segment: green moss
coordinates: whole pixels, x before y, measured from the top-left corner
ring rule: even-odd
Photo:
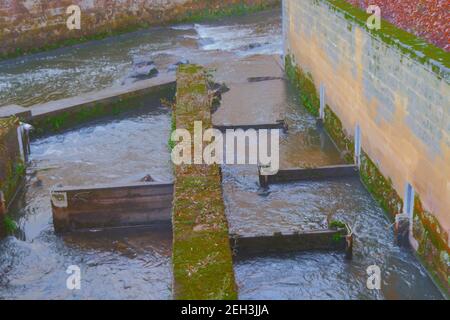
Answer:
[[[172,151],[176,144],[176,142],[172,140],[172,134],[176,129],[176,118],[175,111],[172,112],[171,121],[171,133],[169,137],[168,142],[169,150]]]
[[[345,151],[344,160],[348,163],[354,163],[354,141],[348,137],[340,120],[337,116],[331,109],[328,105],[325,107],[324,126],[328,133],[341,151]]]
[[[8,216],[5,216],[4,221],[4,226],[6,234],[9,235],[13,234],[17,229],[18,228],[16,222]]]
[[[334,234],[332,238],[332,241],[336,243],[340,243],[343,238],[343,235],[336,233],[338,234]]]
[[[387,213],[389,213],[391,218],[401,212],[403,206],[403,202],[401,198],[397,193],[393,186],[391,179],[385,178],[379,169],[367,155],[364,151],[362,151],[360,172],[361,180],[369,191]]]
[[[232,256],[228,233],[228,225],[225,214],[225,207],[222,194],[220,166],[215,165],[211,166],[203,165],[182,165],[175,167],[175,187],[173,215],[173,229],[174,235],[173,252],[174,294],[176,299],[237,299],[237,293],[232,262]],[[208,96],[206,74],[202,67],[187,65],[180,68],[177,75],[177,97],[174,120],[172,126],[189,129],[192,135],[194,121],[202,121],[205,129],[211,126],[211,102]]]
[[[341,229],[346,228],[346,227],[345,223],[344,223],[340,221],[333,221],[329,224],[329,228],[334,229]]]
[[[285,67],[286,73],[290,81],[298,93],[298,97],[304,106],[309,112],[315,116],[319,116],[320,100],[311,74],[305,74],[302,69],[297,67],[293,61],[292,56],[286,54],[285,63]]]
[[[14,161],[8,163],[6,168],[7,172],[6,177],[4,181],[0,181],[0,188],[5,196],[5,201],[7,205],[11,203],[19,187],[22,182],[25,175],[26,169],[25,165],[22,160],[19,158]]]

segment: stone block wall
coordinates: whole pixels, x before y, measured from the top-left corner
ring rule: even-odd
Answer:
[[[449,268],[450,198],[450,117],[449,54],[442,49],[426,43],[383,20],[381,31],[369,30],[366,26],[367,14],[342,0],[285,0],[283,4],[285,48],[288,76],[297,80],[308,109],[317,110],[319,86],[324,86],[326,99],[325,124],[338,145],[345,147],[349,154],[353,154],[355,129],[358,124],[361,129],[363,154],[361,172],[362,180],[387,211],[394,215],[402,212],[405,190],[408,183],[414,188],[416,194],[412,245],[424,259],[427,266],[441,281],[444,287],[450,288]]]

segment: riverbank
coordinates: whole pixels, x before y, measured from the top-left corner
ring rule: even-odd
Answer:
[[[97,40],[116,35],[127,33],[152,26],[182,23],[192,23],[217,19],[222,17],[243,15],[279,6],[280,0],[233,0],[195,1],[191,0],[175,1],[169,1],[163,4],[158,1],[140,1],[135,4],[135,10],[131,11],[127,2],[114,4],[107,14],[101,5],[91,5],[84,1],[76,1],[72,4],[80,5],[81,13],[81,29],[67,30],[66,21],[68,17],[65,13],[66,7],[49,8],[39,5],[40,0],[31,2],[31,8],[23,7],[22,10],[14,7],[8,7],[0,8],[0,16],[3,20],[0,25],[0,60],[12,58],[30,54],[78,44],[93,40]],[[43,15],[46,19],[46,24],[37,23]]]

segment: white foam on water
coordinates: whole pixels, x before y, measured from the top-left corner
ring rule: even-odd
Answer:
[[[280,35],[274,28],[257,32],[258,28],[254,25],[238,25],[216,26],[196,24],[195,27],[200,39],[200,47],[204,50],[209,51],[213,50],[232,51],[239,55],[268,54],[278,54],[282,52],[281,48],[282,40]]]

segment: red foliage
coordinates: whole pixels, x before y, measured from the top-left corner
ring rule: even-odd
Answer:
[[[378,5],[381,9],[381,16],[398,27],[403,29],[440,47],[447,51],[450,51],[450,0],[345,0],[348,2],[365,10],[370,5]]]

